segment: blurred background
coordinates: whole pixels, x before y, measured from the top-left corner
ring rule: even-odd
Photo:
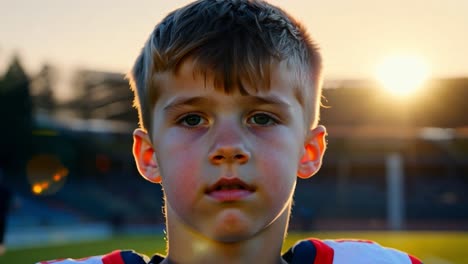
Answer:
[[[298,181],[290,230],[298,232],[337,231],[383,231],[393,234],[403,231],[427,231],[467,237],[468,223],[468,15],[468,1],[460,0],[369,1],[278,1],[270,1],[284,8],[304,23],[321,47],[325,66],[325,88],[320,122],[328,128],[328,148],[321,171],[311,179]],[[145,181],[138,174],[131,154],[132,132],[138,123],[136,110],[132,108],[133,96],[124,77],[152,29],[168,12],[190,1],[89,1],[0,1],[0,156],[1,210],[6,214],[5,245],[9,253],[35,247],[111,238],[115,235],[163,234],[162,195],[160,186]],[[426,257],[426,263],[468,263],[466,252],[461,262],[450,261],[436,254]]]

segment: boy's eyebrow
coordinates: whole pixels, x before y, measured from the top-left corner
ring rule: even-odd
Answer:
[[[268,105],[276,105],[280,107],[288,108],[291,106],[288,102],[281,99],[280,97],[272,95],[266,96],[262,96],[250,95],[252,96],[248,96],[247,100],[248,98],[249,103],[255,104]]]
[[[192,105],[192,106],[196,105],[213,106],[214,104],[213,100],[205,97],[200,97],[179,97],[171,101],[166,105],[163,108],[164,111],[167,111],[171,109],[186,105]],[[284,108],[290,108],[291,104],[283,100],[279,97],[272,95],[266,96],[262,96],[250,95],[246,97],[245,104],[254,105],[273,105]]]
[[[203,97],[179,97],[169,102],[163,109],[165,111],[185,105],[212,105],[213,103],[210,99]]]

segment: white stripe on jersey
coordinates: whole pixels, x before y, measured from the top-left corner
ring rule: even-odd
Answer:
[[[94,257],[90,257],[81,259],[76,259],[78,260],[67,258],[69,259],[59,260],[46,261],[35,263],[38,264],[103,264],[102,259],[103,256],[92,256]]]
[[[333,264],[404,264],[412,264],[409,256],[405,253],[394,249],[382,247],[378,243],[347,240],[338,241],[332,240],[323,240],[324,243],[334,249],[334,255]]]

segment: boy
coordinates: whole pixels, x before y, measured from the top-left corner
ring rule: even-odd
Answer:
[[[200,0],[171,13],[155,28],[145,45],[129,77],[139,115],[141,128],[135,130],[133,152],[139,173],[150,182],[161,183],[164,189],[168,247],[166,257],[156,255],[151,260],[131,251],[120,251],[75,262],[63,260],[58,263],[256,263],[421,263],[416,259],[396,250],[383,248],[373,242],[303,240],[282,256],[281,250],[287,229],[297,177],[309,178],[319,170],[326,147],[325,128],[317,124],[321,94],[321,56],[302,26],[283,11],[267,3],[254,0]]]

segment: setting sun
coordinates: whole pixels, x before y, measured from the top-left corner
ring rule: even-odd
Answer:
[[[401,95],[407,95],[412,93],[419,89],[429,76],[429,68],[427,63],[421,57],[406,55],[394,55],[386,58],[376,67],[376,78],[382,85],[384,89],[394,94]]]

